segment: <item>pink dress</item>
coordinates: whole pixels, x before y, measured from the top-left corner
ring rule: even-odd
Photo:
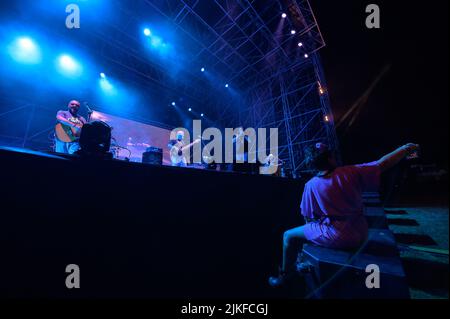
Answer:
[[[377,161],[369,163],[358,165],[345,166],[336,168],[332,173],[325,177],[314,177],[306,183],[303,194],[301,205],[301,214],[309,219],[315,220],[306,224],[304,228],[304,232],[306,239],[318,245],[335,248],[351,248],[359,246],[367,237],[368,227],[366,220],[363,214],[362,192],[367,191],[377,191],[379,186],[380,176],[381,171]]]

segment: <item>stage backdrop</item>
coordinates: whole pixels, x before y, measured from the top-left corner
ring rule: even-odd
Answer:
[[[150,146],[161,148],[163,149],[163,164],[167,165],[171,165],[169,151],[167,146],[169,141],[170,134],[169,130],[131,120],[126,119],[100,112],[94,111],[91,117],[92,120],[100,120],[105,122],[112,127],[112,135],[113,139],[111,147],[115,154],[115,158],[122,159],[127,157],[134,162],[142,162],[142,154]],[[115,148],[113,144],[117,144],[121,148]]]

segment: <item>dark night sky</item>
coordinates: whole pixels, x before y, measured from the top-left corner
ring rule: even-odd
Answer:
[[[448,168],[448,1],[437,0],[424,2],[397,0],[382,1],[346,0],[311,0],[312,6],[327,45],[321,52],[330,97],[336,121],[341,117],[367,88],[386,65],[391,64],[391,69],[379,83],[364,105],[355,123],[348,129],[345,125],[337,129],[344,161],[348,163],[372,160],[398,146],[407,142],[416,142],[422,145],[422,158],[425,163],[435,163]],[[381,12],[381,29],[366,29],[365,24],[365,7],[371,3],[379,4]]]

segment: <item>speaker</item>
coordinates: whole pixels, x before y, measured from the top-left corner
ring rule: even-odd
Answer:
[[[142,156],[142,163],[162,165],[163,151],[161,148],[153,147],[148,147]]]

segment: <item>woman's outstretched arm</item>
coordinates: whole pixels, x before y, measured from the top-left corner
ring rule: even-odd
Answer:
[[[394,151],[384,156],[379,160],[378,161],[380,167],[382,171],[385,171],[390,168],[394,166],[407,156],[419,149],[419,145],[418,144],[408,143],[398,148]]]

